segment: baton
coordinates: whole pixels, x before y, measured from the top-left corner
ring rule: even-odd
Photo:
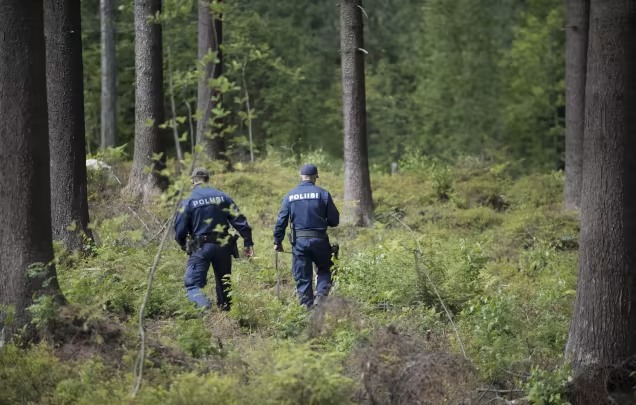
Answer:
[[[276,251],[275,254],[275,260],[276,280],[276,291],[277,299],[280,300],[280,276],[278,258],[278,251]]]

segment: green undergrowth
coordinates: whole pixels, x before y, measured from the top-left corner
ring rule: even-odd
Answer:
[[[159,262],[145,310],[146,354],[143,383],[137,397],[130,396],[135,382],[134,367],[139,350],[138,312],[144,298],[150,270],[166,226],[171,227],[172,211],[179,188],[187,183],[187,177],[167,173],[173,179],[171,187],[151,206],[136,205],[120,197],[126,164],[114,154],[110,173],[89,174],[92,227],[97,241],[91,256],[68,256],[58,248],[57,276],[70,306],[59,310],[52,301],[40,300],[32,307],[33,320],[46,338],[35,346],[18,341],[0,349],[0,403],[136,403],[197,404],[286,403],[290,404],[383,403],[378,398],[423,393],[421,385],[439,380],[437,398],[458,398],[442,379],[456,366],[469,371],[481,385],[525,389],[534,397],[559,398],[555,376],[563,376],[562,357],[575,289],[579,223],[575,215],[562,210],[563,173],[537,173],[515,178],[507,165],[490,166],[467,158],[452,166],[421,158],[400,163],[402,171],[393,176],[379,171],[371,173],[376,221],[372,228],[360,229],[343,226],[329,232],[341,246],[332,297],[323,307],[309,313],[297,304],[291,274],[291,254],[279,254],[277,272],[272,244],[272,230],[283,195],[297,182],[297,161],[275,157],[252,165],[236,164],[234,172],[213,174],[211,184],[231,194],[254,228],[256,255],[250,262],[242,258],[233,262],[233,308],[227,313],[198,311],[187,302],[182,282],[186,255],[176,246],[170,233]],[[343,206],[342,166],[317,152],[304,158],[321,163],[319,184],[330,190],[339,208]],[[437,363],[436,375],[401,377],[408,366],[430,371],[428,364],[440,355],[463,358],[465,352],[470,368],[452,359]],[[387,336],[412,342],[388,354],[377,349]],[[475,385],[462,395],[479,399]],[[205,290],[213,296],[213,281]]]

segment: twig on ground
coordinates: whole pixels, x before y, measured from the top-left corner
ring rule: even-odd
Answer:
[[[157,233],[147,241],[148,243],[152,241],[159,236],[164,229],[167,225],[170,222],[171,218],[168,218],[164,223]]]
[[[146,230],[148,232],[150,232],[150,230],[148,226],[146,224],[141,218],[135,210],[134,210],[129,206],[127,206],[128,210],[139,220]]]
[[[517,389],[500,389],[484,388],[480,388],[476,390],[479,392],[484,392],[489,393],[487,392],[502,394],[523,393],[527,392],[525,390]]]
[[[161,223],[157,218],[157,217],[150,212],[145,205],[143,207],[145,212],[154,220],[156,224],[161,225]]]

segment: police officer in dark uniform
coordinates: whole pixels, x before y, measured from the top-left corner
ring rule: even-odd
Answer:
[[[315,185],[318,174],[317,166],[308,163],[300,169],[301,182],[284,197],[274,231],[274,251],[283,252],[282,243],[287,225],[291,222],[291,236],[293,259],[292,271],[297,287],[300,303],[308,308],[327,296],[331,287],[331,268],[333,264],[331,257],[331,246],[326,232],[328,227],[336,227],[339,223],[339,213],[328,191]],[[314,296],[312,283],[313,278],[312,263],[316,263],[317,273],[316,298]]]
[[[229,233],[229,225],[235,228],[244,240],[244,252],[247,258],[253,256],[252,230],[245,217],[234,202],[227,194],[212,187],[207,184],[210,176],[208,170],[202,168],[198,168],[193,171],[191,178],[194,185],[191,195],[182,202],[175,219],[175,239],[182,249],[187,251],[186,242],[192,245],[187,262],[185,276],[185,285],[187,298],[198,307],[211,308],[211,303],[201,290],[207,283],[207,274],[211,263],[215,275],[216,287],[217,306],[223,310],[230,310],[229,283],[229,275],[231,274],[232,252],[235,247],[236,241]]]

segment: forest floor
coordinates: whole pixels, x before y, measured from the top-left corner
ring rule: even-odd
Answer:
[[[298,305],[291,275],[291,254],[280,254],[277,274],[272,246],[272,230],[283,195],[297,183],[297,162],[274,157],[252,165],[237,164],[234,172],[214,175],[210,183],[233,197],[254,228],[255,258],[234,260],[231,312],[196,311],[184,296],[183,277],[186,257],[170,236],[157,268],[145,311],[146,351],[140,390],[134,398],[131,394],[137,381],[140,344],[138,311],[145,295],[149,272],[166,226],[171,226],[176,189],[188,179],[183,176],[151,206],[136,205],[120,197],[121,183],[125,183],[128,162],[111,161],[113,172],[89,172],[90,216],[96,240],[93,256],[72,258],[58,250],[57,275],[70,306],[60,309],[43,299],[32,307],[33,318],[45,338],[38,345],[6,345],[0,352],[0,403],[39,403],[292,404],[372,403],[377,404],[503,403],[516,399],[561,403],[569,373],[562,358],[574,298],[579,229],[576,215],[562,210],[563,173],[551,172],[518,175],[511,164],[491,165],[465,158],[452,167],[422,159],[400,162],[401,172],[393,176],[374,168],[371,174],[376,221],[372,228],[337,227],[329,234],[341,247],[332,294],[326,304],[310,312]],[[343,181],[342,166],[318,154],[303,157],[316,163],[321,170],[318,184],[330,190],[342,212]],[[213,298],[213,279],[205,291]],[[278,276],[281,280],[280,299],[276,296]]]

